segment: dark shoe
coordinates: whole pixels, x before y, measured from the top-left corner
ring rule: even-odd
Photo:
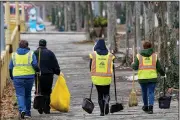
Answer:
[[[44,110],[43,110],[45,114],[50,114],[50,96],[45,96],[45,99]]]
[[[22,119],[26,118],[23,116],[25,116],[25,112],[23,110],[21,113],[21,119]]]
[[[38,109],[39,114],[43,114],[43,109]]]
[[[148,106],[143,106],[142,109],[144,112],[148,112]]]
[[[104,116],[104,101],[102,100],[100,101],[98,101],[100,109],[100,116]]]
[[[105,115],[109,114],[109,104],[110,98],[111,97],[107,96],[105,98],[105,106],[104,104],[105,108],[104,107],[105,110]]]
[[[153,106],[149,106],[149,109],[148,114],[153,114]]]
[[[104,113],[100,113],[100,116],[104,116]]]
[[[109,114],[109,103],[106,103],[105,106],[105,115]]]
[[[45,114],[50,114],[50,110],[48,111],[44,111]]]

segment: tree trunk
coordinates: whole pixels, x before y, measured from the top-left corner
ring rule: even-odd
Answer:
[[[140,6],[140,2],[136,1],[135,4],[135,15],[136,13],[135,17],[135,21],[136,23],[135,24],[136,28],[135,26],[136,35],[135,33],[136,43],[136,52],[140,52],[139,51],[141,47],[140,48],[141,45],[141,41],[140,43],[141,39],[140,26],[140,9],[141,11]]]
[[[146,22],[146,23],[145,27],[146,25],[145,31],[145,39],[151,41],[152,45],[153,48],[154,46],[154,42],[155,42],[154,38],[154,34],[155,20],[154,8],[154,4],[151,2],[144,2],[146,15],[146,20],[145,18]]]
[[[85,19],[84,17],[85,22],[84,23],[86,35],[86,40],[90,40],[90,36],[89,23],[89,17],[88,6],[88,2],[84,2],[84,6],[85,16],[84,15]]]
[[[51,16],[52,20],[51,18],[52,22],[52,25],[55,25],[55,18],[56,14],[55,16],[55,9],[53,5],[52,10],[52,16],[51,14],[52,18]]]
[[[68,8],[67,2],[64,2],[64,19],[65,31],[68,31],[68,13],[67,6]]]
[[[168,36],[167,29],[167,23],[166,19],[167,20],[165,15],[166,7],[166,2],[160,2],[158,5],[158,10],[157,15],[160,33],[160,47],[161,45],[160,54],[160,59],[162,60],[161,62],[163,65],[164,66],[166,62],[166,66],[168,62],[167,59],[167,49],[166,51],[167,45],[167,40]]]
[[[80,13],[79,8],[80,6],[78,1],[76,1],[75,4],[76,18],[76,29],[79,33],[81,29],[80,18]]]
[[[103,6],[104,2],[103,1],[99,1],[99,8],[100,16],[103,16],[103,8],[104,4]]]
[[[126,41],[125,46],[126,50],[125,61],[126,66],[129,66],[131,64],[127,61],[129,61],[129,35],[130,37],[129,33],[131,32],[131,25],[130,21],[131,17],[130,19],[131,15],[130,17],[131,9],[130,2],[126,2]]]
[[[72,9],[71,5],[72,7],[72,2],[69,2],[68,0],[68,7],[67,11],[68,9],[67,15],[68,13],[68,20],[67,18],[68,22],[68,31],[71,31],[71,24],[72,20],[71,22],[72,18],[71,15]]]
[[[88,3],[88,11],[90,15],[90,21],[91,25],[90,23],[92,29],[94,30],[94,24],[93,20],[94,18],[92,8],[92,4],[90,0]]]
[[[107,30],[108,28],[107,32],[108,36],[107,35],[108,42],[108,46],[110,51],[114,51],[114,52],[118,51],[116,49],[116,42],[115,38],[116,32],[116,16],[115,5],[114,7],[115,3],[116,2],[107,2],[108,19],[108,26]]]

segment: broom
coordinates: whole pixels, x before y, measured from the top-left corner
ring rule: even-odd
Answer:
[[[133,75],[132,88],[131,92],[129,96],[129,107],[137,106],[138,104],[136,92],[135,88],[134,77],[134,69],[133,71]],[[133,64],[134,62],[134,45],[133,47]]]

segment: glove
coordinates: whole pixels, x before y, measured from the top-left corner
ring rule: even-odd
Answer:
[[[166,74],[163,76],[160,77],[162,78],[166,78],[167,77]]]

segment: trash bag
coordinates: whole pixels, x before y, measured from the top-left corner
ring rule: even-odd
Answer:
[[[66,84],[66,82],[64,76],[61,74],[58,78],[54,87],[51,94],[51,100],[50,107],[51,105],[51,110],[56,110],[62,112],[68,112],[70,108],[70,93]]]

